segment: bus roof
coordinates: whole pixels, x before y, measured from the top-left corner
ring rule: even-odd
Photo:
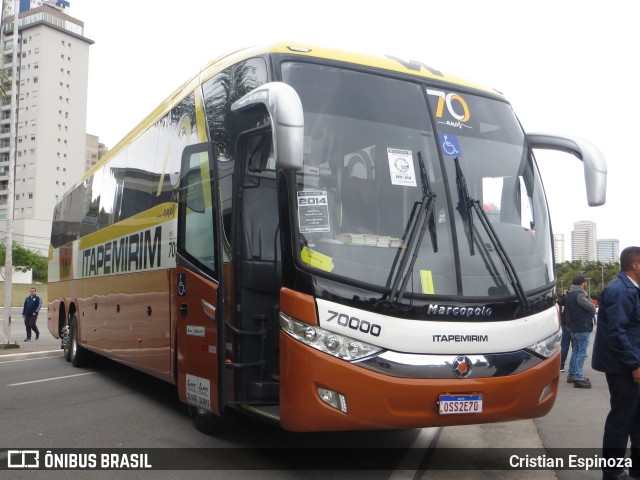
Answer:
[[[266,46],[245,48],[219,57],[210,62],[197,74],[184,83],[147,116],[112,148],[99,162],[86,172],[81,182],[87,179],[126,146],[188,95],[194,91],[198,85],[205,82],[215,75],[229,66],[244,60],[261,55],[276,54],[298,55],[302,56],[327,59],[339,62],[385,70],[406,75],[411,75],[476,90],[494,95],[503,96],[500,92],[439,71],[421,62],[402,59],[398,57],[366,54],[314,46],[292,42],[282,42]]]

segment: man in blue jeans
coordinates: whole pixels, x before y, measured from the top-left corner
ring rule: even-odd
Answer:
[[[591,383],[583,374],[583,369],[585,361],[587,357],[591,331],[593,330],[593,322],[596,309],[594,304],[588,297],[585,289],[588,280],[581,276],[577,276],[573,281],[566,298],[566,306],[571,328],[571,336],[572,350],[567,381],[569,383],[573,383],[575,388],[591,388]]]

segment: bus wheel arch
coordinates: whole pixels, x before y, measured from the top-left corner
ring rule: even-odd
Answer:
[[[64,327],[68,324],[67,312],[66,303],[61,299],[58,311],[58,334],[59,336],[63,334]]]

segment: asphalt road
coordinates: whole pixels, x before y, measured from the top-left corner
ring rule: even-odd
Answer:
[[[307,434],[293,434],[242,416],[232,415],[226,420],[224,429],[219,437],[204,435],[194,428],[185,408],[178,400],[175,387],[115,363],[105,362],[97,367],[74,369],[61,356],[0,363],[0,403],[2,407],[1,448],[125,448],[129,449],[174,448],[246,449],[248,465],[264,465],[270,469],[259,471],[259,478],[300,478],[301,472],[280,469],[278,464],[266,465],[262,458],[250,459],[250,455],[262,457],[263,448],[323,447],[342,448],[363,447],[388,448],[411,447],[419,438],[423,452],[432,437],[420,430]],[[87,472],[52,471],[12,472],[10,478],[34,478],[61,479],[86,477]],[[256,471],[233,470],[213,472],[183,472],[190,478],[256,478]],[[349,473],[333,472],[331,478],[389,478],[390,472],[353,471]],[[174,472],[135,472],[126,472],[126,478],[183,478]],[[326,478],[327,472],[304,472],[304,478]],[[91,472],[91,479],[114,472]]]
[[[486,470],[444,471],[442,467],[461,461],[482,466],[490,456],[514,449],[528,449],[522,452],[543,452],[547,449],[568,449],[580,453],[587,449],[599,450],[604,419],[608,410],[608,394],[603,375],[586,370],[595,387],[590,390],[576,389],[562,380],[556,405],[550,414],[542,419],[496,424],[414,430],[301,434],[290,433],[251,419],[232,414],[218,437],[202,434],[193,427],[185,407],[178,401],[175,387],[112,362],[104,362],[92,368],[75,369],[61,357],[31,358],[26,355],[0,363],[0,449],[31,448],[123,448],[127,449],[168,448],[198,448],[217,449],[224,454],[242,449],[247,469],[234,463],[234,470],[196,471],[131,471],[125,472],[91,471],[91,478],[166,478],[292,478],[407,479],[557,479],[561,480],[602,478],[598,470]],[[276,448],[295,456],[295,448],[306,448],[316,452],[319,458],[310,459],[315,466],[327,455],[326,462],[331,465],[333,455],[342,448],[361,453],[370,450],[378,455],[386,449],[403,449],[393,467],[383,471],[355,470],[348,471],[290,470],[290,458],[275,457],[265,464],[264,448]],[[86,478],[88,471],[12,471],[10,476],[0,469],[0,478],[31,478],[61,479]]]

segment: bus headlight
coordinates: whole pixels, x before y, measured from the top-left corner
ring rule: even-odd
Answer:
[[[369,344],[360,340],[345,336],[314,326],[301,322],[281,312],[280,315],[280,325],[283,331],[304,344],[338,358],[348,361],[354,361],[380,353],[383,349],[374,345]]]
[[[560,347],[561,341],[561,330],[559,330],[547,338],[535,343],[526,349],[533,353],[544,358],[548,358],[554,354]]]

